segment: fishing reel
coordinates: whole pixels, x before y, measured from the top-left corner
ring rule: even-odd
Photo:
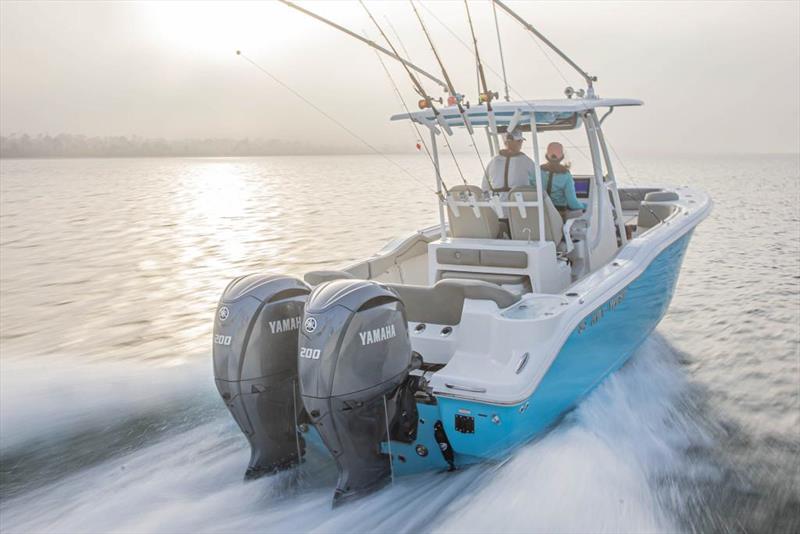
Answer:
[[[464,95],[462,94],[457,94],[454,96],[449,96],[447,100],[448,106],[452,106],[456,105],[460,103],[464,104]],[[469,103],[467,102],[465,107],[469,107]]]
[[[430,107],[430,103],[433,102],[439,103],[440,105],[444,102],[442,97],[436,98],[430,96],[427,98],[423,98],[418,101],[418,106],[420,110],[428,109]]]
[[[486,91],[488,92],[483,92],[479,94],[479,104],[490,103],[494,100],[499,98],[499,92]]]

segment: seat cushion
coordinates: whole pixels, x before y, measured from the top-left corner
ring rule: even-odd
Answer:
[[[448,325],[455,325],[460,323],[465,299],[486,300],[491,300],[501,309],[507,308],[519,300],[519,296],[503,289],[496,285],[478,280],[441,280],[433,286],[421,286],[401,284],[385,284],[397,292],[403,302],[408,320],[414,322]]]
[[[481,281],[495,285],[524,285],[528,278],[525,274],[509,274],[487,273],[474,272],[452,271],[441,271],[440,276],[441,280],[468,280]]]

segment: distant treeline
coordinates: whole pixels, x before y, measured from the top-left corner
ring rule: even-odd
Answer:
[[[0,158],[142,157],[213,157],[236,156],[298,155],[321,154],[352,154],[364,152],[356,148],[320,146],[270,139],[235,139],[217,138],[173,140],[120,136],[93,137],[72,134],[46,135],[12,134],[8,136],[0,136]]]

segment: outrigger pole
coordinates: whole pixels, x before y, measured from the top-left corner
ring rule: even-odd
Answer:
[[[492,1],[492,6],[494,19],[497,38],[500,57],[503,77],[504,87],[504,97],[506,102],[510,102],[509,89],[507,78],[504,57],[501,38],[496,8],[496,4]]]
[[[541,33],[510,8],[502,0],[492,0],[494,4],[500,7],[516,20],[524,27],[548,46],[583,77],[587,84],[587,94],[590,98],[594,97],[593,81],[597,81],[597,77],[591,75],[586,71],[580,68],[576,63],[557,47]]]
[[[439,85],[443,90],[448,91],[448,85],[443,81],[395,53],[360,35],[344,27],[317,14],[305,9],[290,1],[286,0],[279,0],[279,1],[296,10],[302,13],[320,21],[360,41],[400,62],[407,67],[415,71]]]
[[[495,115],[491,101],[499,95],[489,90],[479,53],[477,40],[474,29],[468,4],[468,0],[464,0],[467,17],[469,24],[474,47],[475,58],[482,92],[479,96],[479,103],[486,102],[490,129],[487,132],[491,152],[493,157],[499,150],[499,145],[497,137],[498,133],[496,124]]]

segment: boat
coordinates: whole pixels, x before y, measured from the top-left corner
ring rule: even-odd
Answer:
[[[301,278],[267,272],[235,278],[224,290],[215,314],[213,348],[215,382],[222,398],[252,447],[246,479],[296,467],[311,446],[328,451],[340,471],[332,503],[336,505],[376,490],[398,476],[430,470],[448,471],[476,463],[502,460],[521,445],[545,434],[607,377],[625,364],[666,314],[693,231],[713,209],[709,195],[691,186],[618,186],[602,125],[613,110],[643,105],[638,99],[597,97],[592,78],[567,58],[587,80],[586,90],[567,89],[563,99],[503,101],[482,94],[478,104],[467,105],[457,93],[439,108],[426,95],[418,109],[390,117],[429,131],[439,223],[392,242],[374,255],[340,269],[308,272]],[[531,157],[536,163],[535,186],[514,188],[503,198],[466,183],[446,187],[439,162],[439,144],[454,132],[486,130],[492,154],[502,133],[523,130],[533,139]],[[574,176],[577,196],[587,204],[586,211],[564,221],[544,191],[539,161],[541,133],[584,129],[591,153],[592,173]],[[412,80],[423,71],[391,49],[381,49],[405,65]],[[495,4],[532,28],[499,0]]]

